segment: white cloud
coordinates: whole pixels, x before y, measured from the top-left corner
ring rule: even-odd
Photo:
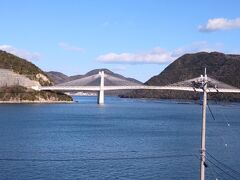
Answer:
[[[235,29],[240,28],[240,18],[233,19],[221,18],[212,18],[214,19],[209,19],[206,25],[201,25],[199,26],[199,30],[203,32],[210,32],[214,31],[223,30]]]
[[[68,44],[69,43],[60,42],[58,45],[59,47],[63,49],[68,51],[81,52],[81,53],[85,50],[82,48],[78,47]]]
[[[195,42],[189,45],[181,47],[171,51],[167,51],[159,47],[154,48],[154,49],[147,53],[109,53],[101,55],[97,57],[97,61],[105,63],[114,64],[162,64],[166,64],[170,63],[176,59],[184,54],[189,53],[203,52],[222,51],[223,46],[224,45],[219,43],[211,45],[205,41],[201,41],[199,42]]]
[[[151,64],[163,64],[171,61],[174,60],[171,53],[164,50],[164,49],[157,47],[151,51],[147,53],[119,53],[121,54],[113,53],[109,53],[102,55],[100,55],[97,59],[98,61],[106,63],[117,63],[136,64],[142,63]]]
[[[40,53],[36,52],[31,52],[21,49],[19,49],[10,45],[0,45],[0,50],[2,50],[15,55],[24,59],[26,59],[32,61],[39,60],[41,56]]]

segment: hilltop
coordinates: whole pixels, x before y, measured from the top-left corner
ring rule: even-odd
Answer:
[[[49,79],[48,77],[42,70],[32,63],[26,60],[4,51],[0,50],[0,69],[8,69],[18,74],[23,75],[27,77],[32,80],[38,81],[41,85],[52,85],[52,83]]]
[[[69,81],[60,84],[58,85],[71,86],[99,86],[100,84],[100,76],[97,74],[101,71],[104,71],[105,75],[104,82],[105,86],[114,86],[119,85],[123,86],[132,85],[139,85],[143,84],[139,81],[135,79],[131,78],[127,78],[119,74],[117,74],[107,69],[97,69],[90,71],[84,75],[77,79]]]
[[[80,75],[68,76],[60,72],[56,72],[50,71],[51,72],[46,72],[47,74],[50,78],[55,84],[66,85],[77,86],[75,85],[82,86],[98,86],[100,83],[100,79],[96,79],[92,81],[86,81],[86,78],[93,75],[97,74],[101,71],[105,71],[105,75],[109,75],[115,79],[114,81],[110,80],[107,78],[105,78],[105,84],[106,86],[115,85],[142,85],[142,82],[139,81],[133,78],[131,78],[125,77],[119,74],[115,73],[110,70],[105,68],[100,68],[102,69],[95,69],[90,71],[83,75]],[[125,94],[131,92],[131,90],[117,90],[113,91],[106,91],[105,93],[108,95],[112,95],[117,96],[121,94]],[[80,94],[82,93],[73,93],[71,94],[76,95]],[[92,94],[92,92],[88,92],[87,94]]]
[[[186,54],[176,60],[168,66],[158,75],[154,76],[143,84],[149,85],[160,86],[167,85],[178,82],[198,77],[204,72],[204,68],[206,67],[208,76],[212,78],[238,88],[240,88],[240,55],[233,55],[216,52],[206,53],[208,52],[201,52],[197,53],[191,54]],[[173,91],[137,90],[127,94],[123,95],[123,97],[140,98],[152,98],[175,99],[198,99],[200,94],[194,93]],[[240,101],[240,96],[236,94],[213,94],[215,95],[210,95],[209,99],[225,100],[236,101]]]
[[[107,74],[110,75],[114,77],[120,78],[120,79],[128,81],[139,84],[141,84],[143,83],[133,78],[131,78],[125,77],[117,73],[115,73],[108,69],[104,68],[99,68],[101,69],[95,69],[88,72],[83,75],[78,75],[68,76],[60,72],[54,71],[45,72],[54,83],[55,84],[60,84],[65,83],[76,80],[80,79],[93,75],[97,74],[101,71],[104,71],[106,75]],[[89,86],[94,85],[92,84],[88,84]]]
[[[47,74],[45,74],[42,70],[32,63],[24,59],[18,57],[12,54],[0,50],[0,101],[3,102],[49,102],[68,101],[72,101],[72,98],[62,93],[49,91],[37,92],[30,88],[33,86],[41,86],[39,85],[48,86],[54,84],[49,78]]]
[[[54,71],[48,71],[50,72],[45,72],[54,84],[59,84],[65,82],[67,82],[69,78],[68,76],[60,72]]]

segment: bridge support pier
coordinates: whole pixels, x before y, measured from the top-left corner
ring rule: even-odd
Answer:
[[[100,71],[102,72],[99,72],[100,78],[100,91],[98,93],[98,104],[100,104],[100,105],[104,104],[104,71]]]
[[[103,103],[104,105],[104,90],[100,90],[98,93],[98,104],[102,105]]]

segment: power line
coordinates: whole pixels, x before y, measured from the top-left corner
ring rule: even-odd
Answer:
[[[232,179],[239,180],[239,178],[237,178],[232,175],[226,171],[222,168],[220,167],[212,161],[206,158],[208,162],[212,164],[214,166],[221,171],[226,175],[232,178]]]
[[[214,121],[215,120],[216,122],[216,119],[209,105],[209,103],[207,103],[208,108],[211,115]]]
[[[210,171],[213,178],[216,178],[217,176],[215,170],[213,173],[213,170],[211,166],[208,167],[210,167]]]
[[[230,170],[236,174],[238,174],[240,177],[240,172],[237,171],[233,169],[229,166],[218,160],[212,155],[208,152],[207,153],[208,155],[217,162]]]
[[[230,171],[235,173],[236,176],[236,173],[239,177],[240,176],[240,172],[237,171],[228,166],[215,158],[215,157],[208,152],[206,150],[206,152],[211,158],[224,167],[229,171],[230,169]],[[227,175],[233,178],[233,179],[237,179],[235,177],[228,173],[229,172],[224,171],[224,169],[220,167],[208,159],[207,160],[211,163],[217,168],[223,172]],[[207,104],[209,111],[214,121],[215,120],[216,122],[216,119],[209,105],[210,104]]]
[[[237,178],[231,174],[221,167],[212,161],[208,159],[210,158],[204,157],[206,158],[206,162],[207,161],[210,163],[225,174],[226,175],[232,178],[232,179],[239,180],[240,180],[240,179]],[[200,160],[200,157],[198,155],[194,155],[196,158]],[[225,177],[221,175],[221,177],[228,180],[230,178],[225,178]],[[208,165],[209,168],[210,166],[210,172],[211,170],[211,166]],[[215,173],[219,175],[215,170],[214,169]],[[209,154],[207,151],[205,152]],[[234,171],[233,168],[232,170]]]
[[[221,177],[221,179],[228,180],[228,178],[226,178],[222,175],[221,175],[214,169],[215,168],[210,165],[209,167],[212,175],[214,176],[212,177],[215,178],[217,180],[218,180],[218,177]],[[215,174],[215,177],[214,175]],[[214,174],[213,174],[213,173],[214,173]]]
[[[82,161],[107,161],[111,160],[115,161],[122,160],[145,160],[156,159],[173,158],[181,157],[183,158],[188,157],[192,157],[196,155],[166,155],[164,156],[151,156],[133,157],[128,157],[104,158],[89,158],[71,159],[26,159],[8,158],[1,158],[0,161],[15,161],[38,162],[65,162]]]

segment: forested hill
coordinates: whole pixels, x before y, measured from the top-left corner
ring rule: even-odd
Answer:
[[[35,65],[28,61],[18,57],[12,54],[0,50],[0,103],[22,103],[26,102],[29,103],[35,102],[39,103],[60,102],[68,102],[72,101],[72,98],[60,92],[44,91],[39,92],[32,89],[32,86],[46,85],[44,86],[52,85],[51,81],[45,73],[39,68]]]
[[[18,74],[23,75],[27,77],[32,80],[38,81],[41,85],[51,85],[52,83],[51,81],[45,73],[39,68],[37,66],[26,60],[4,51],[0,50],[0,69],[8,69]]]
[[[240,55],[232,55],[215,52],[210,53],[204,52],[200,52],[193,54],[186,54],[176,60],[172,63],[163,71],[159,74],[149,79],[145,84],[148,85],[167,85],[178,82],[198,77],[204,73],[204,69],[206,66],[208,76],[215,79],[223,82],[230,85],[240,88]],[[143,98],[160,98],[183,99],[198,99],[199,95],[195,93],[191,93],[172,91],[138,90],[124,96],[126,97]],[[214,95],[209,97],[213,99],[224,100],[234,100],[240,101],[240,95],[229,95],[231,94],[222,95],[223,94]]]

